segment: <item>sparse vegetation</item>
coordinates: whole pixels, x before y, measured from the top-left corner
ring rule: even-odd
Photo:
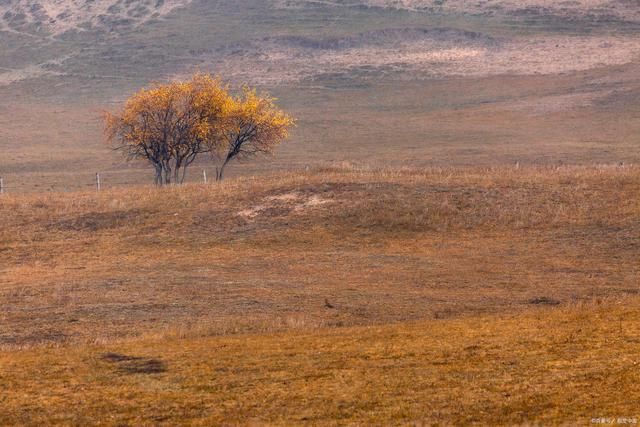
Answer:
[[[180,189],[118,189],[101,192],[46,195],[5,195],[0,206],[2,304],[13,309],[4,313],[0,344],[8,347],[50,343],[71,343],[136,337],[141,334],[193,329],[213,334],[270,331],[344,325],[367,325],[498,312],[511,312],[556,301],[560,307],[579,301],[633,294],[638,275],[637,257],[640,180],[637,167],[575,168],[519,168],[486,169],[435,169],[428,171],[333,169],[232,180],[219,186],[189,185]]]

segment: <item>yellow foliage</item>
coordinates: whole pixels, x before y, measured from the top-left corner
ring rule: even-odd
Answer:
[[[228,162],[234,158],[260,153],[269,153],[288,136],[288,128],[294,125],[294,120],[275,105],[275,98],[258,95],[255,89],[244,87],[241,96],[233,97],[219,78],[206,74],[197,73],[189,81],[176,81],[166,84],[157,84],[149,88],[142,89],[130,97],[121,112],[115,114],[107,113],[105,117],[105,130],[108,141],[132,159],[141,158],[148,160],[156,169],[156,182],[162,184],[170,182],[171,176],[176,181],[182,181],[187,168],[201,153],[215,153],[222,161],[221,172]]]

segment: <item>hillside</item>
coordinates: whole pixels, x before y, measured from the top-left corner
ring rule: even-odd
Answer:
[[[1,28],[11,33],[41,33],[51,35],[57,35],[72,31],[84,31],[98,29],[113,31],[121,27],[140,25],[152,19],[158,19],[171,12],[176,8],[187,5],[190,1],[176,0],[145,0],[141,1],[103,0],[92,1],[80,0],[61,1],[51,0],[38,1],[34,0],[8,0],[0,4]]]
[[[276,330],[296,325],[302,327],[365,325],[518,310],[540,303],[567,304],[603,297],[623,296],[637,293],[640,191],[637,166],[620,168],[502,169],[407,171],[329,170],[236,180],[217,186],[194,185],[186,188],[118,190],[101,192],[24,196],[4,195],[0,207],[1,277],[4,333],[0,336],[0,344],[7,346],[86,341],[127,337],[169,329],[194,327],[212,332]]]
[[[154,81],[182,77],[196,70],[219,73],[235,87],[246,81],[278,96],[281,106],[300,119],[294,136],[268,164],[256,162],[230,172],[244,175],[350,161],[381,167],[411,167],[525,164],[638,163],[639,155],[638,65],[640,24],[634,2],[606,0],[565,2],[500,0],[488,2],[436,1],[377,2],[353,1],[211,1],[117,2],[113,0],[53,2],[13,1],[0,4],[0,100],[0,173],[17,191],[80,190],[77,184],[99,171],[122,174],[121,183],[149,183],[147,176],[127,169],[122,159],[103,146],[99,112],[117,107],[131,92]]]
[[[637,345],[640,334],[637,296],[623,301],[607,300],[599,305],[583,305],[565,309],[536,309],[519,316],[486,316],[455,320],[433,320],[403,325],[231,337],[177,337],[110,344],[95,344],[82,347],[29,350],[18,353],[0,353],[0,372],[6,392],[0,399],[3,406],[0,418],[2,424],[41,425],[93,424],[102,419],[106,425],[133,424],[175,425],[181,423],[204,425],[225,423],[286,425],[297,424],[460,424],[509,425],[530,423],[588,425],[596,418],[629,420],[637,419]]]
[[[634,166],[617,167],[389,169],[329,168],[231,180],[219,185],[190,185],[165,189],[139,188],[63,194],[3,195],[0,207],[0,304],[5,308],[0,319],[0,381],[8,392],[0,396],[1,424],[85,424],[112,414],[107,424],[240,422],[244,423],[391,423],[424,422],[503,424],[527,422],[585,424],[593,417],[636,416],[637,293],[640,234],[640,170]]]
[[[585,19],[612,20],[635,22],[640,21],[640,12],[635,6],[633,1],[625,0],[581,0],[560,2],[552,0],[495,0],[472,2],[461,0],[333,0],[325,3],[349,7],[360,6],[387,8],[399,10],[406,10],[425,13],[444,12],[454,12],[489,16],[502,15],[527,15],[533,17],[543,15],[550,15],[574,20]],[[305,3],[310,4],[319,3],[315,0],[281,0],[279,4],[283,7],[295,7]]]

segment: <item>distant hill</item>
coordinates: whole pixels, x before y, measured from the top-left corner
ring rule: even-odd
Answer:
[[[118,27],[137,25],[151,20],[160,18],[178,7],[187,5],[190,0],[144,0],[134,1],[112,0],[69,0],[65,1],[53,0],[8,0],[0,3],[1,28],[17,31],[32,31],[59,34],[69,31],[75,31],[93,29],[97,28],[111,30]]]
[[[567,1],[545,0],[490,0],[484,1],[450,0],[331,0],[322,2],[315,0],[281,0],[277,3],[282,7],[297,7],[303,4],[329,4],[353,7],[358,6],[378,7],[423,12],[450,12],[487,15],[554,15],[572,18],[582,18],[617,19],[627,21],[640,21],[640,13],[637,2],[632,0],[577,0]]]
[[[344,161],[393,166],[466,165],[525,162],[548,163],[638,162],[640,153],[635,135],[639,135],[640,55],[640,11],[632,1],[588,0],[561,2],[546,0],[497,0],[489,1],[435,0],[393,1],[371,0],[166,0],[126,1],[122,0],[70,1],[0,0],[0,166],[0,174],[22,190],[68,188],[66,174],[93,175],[97,169],[123,170],[122,159],[104,147],[99,119],[101,110],[115,108],[133,91],[152,82],[183,77],[197,70],[220,74],[235,87],[245,82],[275,94],[282,106],[299,118],[299,125],[290,141],[282,146],[273,162],[242,168],[243,173]]]

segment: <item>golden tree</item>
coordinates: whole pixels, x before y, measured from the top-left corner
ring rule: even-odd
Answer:
[[[105,113],[105,131],[107,139],[115,149],[122,151],[130,159],[145,159],[155,168],[155,184],[183,183],[188,168],[202,153],[211,153],[221,162],[216,174],[218,181],[222,179],[225,168],[230,161],[236,158],[245,158],[260,153],[271,153],[275,147],[288,136],[288,129],[294,125],[294,120],[275,105],[275,100],[268,96],[259,96],[254,89],[244,87],[240,97],[232,97],[218,79],[206,74],[196,74],[189,81],[168,83],[141,90],[132,96],[118,113]]]
[[[221,162],[216,175],[221,180],[227,163],[236,158],[245,158],[260,153],[271,153],[275,147],[287,137],[289,128],[294,125],[294,120],[275,105],[275,100],[268,96],[261,96],[253,89],[244,86],[241,97],[232,97],[219,79],[206,74],[196,74],[187,82],[174,82],[140,90],[129,99],[119,113],[105,113],[105,132],[107,139],[115,149],[122,151],[130,159],[145,159],[155,168],[155,184],[183,183],[188,168],[201,154],[210,153]]]
[[[231,108],[226,111],[223,125],[216,128],[220,131],[213,151],[219,159],[221,163],[216,175],[217,180],[222,180],[225,168],[231,160],[251,157],[257,154],[271,154],[276,146],[288,137],[289,129],[296,124],[292,117],[281,110],[275,104],[275,99],[267,95],[261,96],[257,94],[256,90],[245,86],[242,95],[232,100]]]
[[[156,85],[148,89],[142,89],[131,97],[119,113],[105,113],[105,132],[108,140],[114,148],[121,151],[130,159],[145,159],[155,168],[155,184],[160,185],[183,182],[188,168],[200,154],[210,152],[219,143],[222,124],[234,106],[234,100],[218,79],[204,74],[195,74],[190,81]]]

